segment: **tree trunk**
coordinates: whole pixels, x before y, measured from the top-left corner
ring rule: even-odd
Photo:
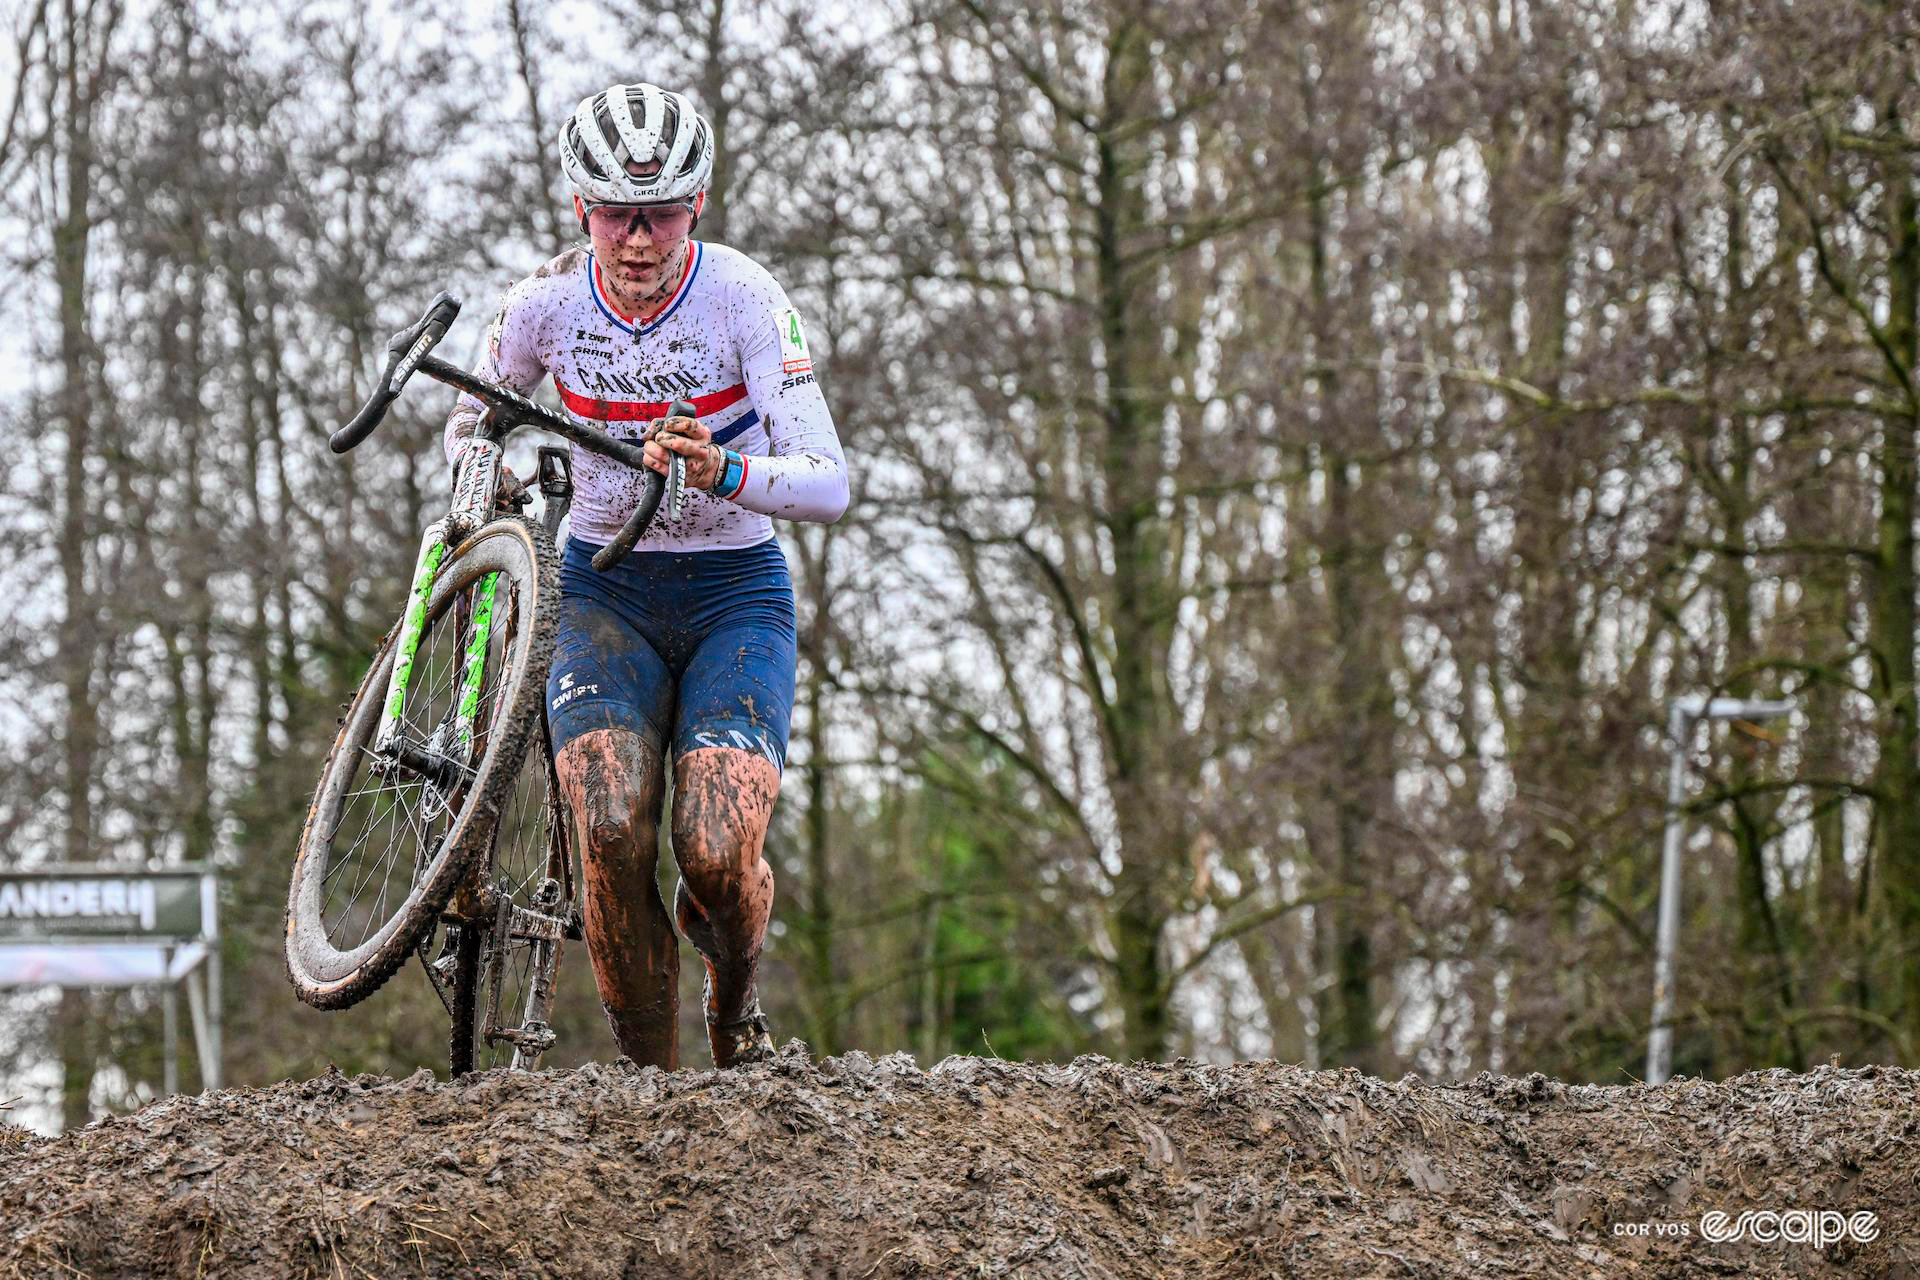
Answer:
[[[1162,764],[1168,723],[1164,678],[1165,634],[1173,616],[1165,591],[1165,531],[1156,511],[1158,478],[1163,468],[1148,398],[1151,329],[1122,256],[1128,236],[1143,220],[1138,178],[1116,138],[1116,121],[1147,70],[1143,35],[1123,20],[1109,37],[1104,92],[1108,117],[1096,140],[1095,283],[1105,379],[1102,414],[1106,437],[1101,463],[1108,505],[1103,518],[1113,546],[1112,611],[1114,741],[1109,743],[1109,784],[1115,808],[1120,863],[1110,924],[1118,995],[1124,1019],[1122,1048],[1129,1059],[1154,1059],[1162,1055],[1171,1029],[1162,942],[1170,915],[1167,862],[1178,859],[1179,844],[1173,828],[1179,798],[1165,794]]]
[[[92,538],[88,462],[93,452],[92,426],[95,353],[87,318],[87,270],[92,219],[90,200],[94,178],[92,122],[102,89],[90,73],[93,40],[109,41],[116,11],[110,11],[104,30],[94,29],[92,12],[77,11],[74,0],[65,0],[59,72],[49,80],[48,118],[61,121],[55,191],[64,183],[64,204],[53,230],[51,261],[58,302],[60,378],[57,415],[65,438],[57,532],[64,609],[57,637],[64,713],[62,792],[65,803],[64,860],[72,864],[97,860],[93,792],[99,746],[99,721],[92,691],[99,653],[97,600],[88,576],[88,548]],[[88,998],[82,992],[64,991],[56,1019],[56,1043],[62,1062],[62,1116],[68,1128],[88,1120],[96,1057]]]
[[[1899,1022],[1906,1032],[1909,1052],[1920,1043],[1920,767],[1915,763],[1920,730],[1916,725],[1915,676],[1916,591],[1913,530],[1916,511],[1916,446],[1920,444],[1920,413],[1886,419],[1882,451],[1875,585],[1870,605],[1870,644],[1877,661],[1883,724],[1874,784],[1878,797],[1878,850],[1895,940],[1900,1001]],[[1916,368],[1916,298],[1920,293],[1920,188],[1908,175],[1893,193],[1894,226],[1889,267],[1890,307],[1886,330],[1890,360],[1902,367],[1910,401]]]

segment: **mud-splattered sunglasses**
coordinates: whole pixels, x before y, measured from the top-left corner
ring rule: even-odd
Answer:
[[[696,202],[689,200],[641,204],[582,204],[583,219],[590,235],[617,241],[648,237],[655,241],[670,241],[686,236],[691,232],[696,214]]]

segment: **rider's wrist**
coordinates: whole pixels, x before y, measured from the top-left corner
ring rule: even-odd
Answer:
[[[720,451],[719,470],[710,491],[716,496],[727,499],[735,498],[744,487],[748,465],[744,456],[735,450],[723,448]]]

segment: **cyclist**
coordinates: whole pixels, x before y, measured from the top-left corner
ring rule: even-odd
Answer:
[[[663,507],[633,553],[606,574],[592,568],[591,555],[614,537],[638,500],[640,478],[607,458],[576,450],[571,535],[563,555],[561,625],[547,692],[558,776],[583,847],[586,940],[602,1003],[621,1051],[638,1064],[677,1067],[678,942],[656,882],[665,757],[673,757],[672,847],[680,872],[673,917],[706,962],[705,1013],[714,1063],[721,1068],[771,1057],[773,1043],[757,997],[756,969],[771,911],[774,881],[761,849],[779,788],[795,682],[796,636],[791,582],[770,518],[833,522],[847,506],[846,468],[800,318],[780,285],[745,253],[694,238],[714,162],[714,133],[684,96],[643,83],[613,86],[582,101],[559,135],[559,158],[587,244],[569,249],[508,290],[476,373],[526,392],[549,374],[568,413],[625,439],[644,439],[648,465],[664,473],[672,453],[684,458],[689,497],[677,519]],[[446,449],[453,464],[485,408],[464,396],[446,423]],[[669,404],[686,399],[696,416],[667,418]]]

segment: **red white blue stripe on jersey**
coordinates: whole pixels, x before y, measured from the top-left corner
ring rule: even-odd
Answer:
[[[598,260],[594,261],[588,274],[591,295],[596,306],[609,321],[624,332],[646,334],[664,322],[678,307],[687,296],[701,263],[702,247],[698,241],[690,241],[687,263],[681,280],[671,297],[651,318],[643,322],[637,322],[621,313],[605,289]]]
[[[672,402],[619,401],[582,395],[569,388],[556,376],[554,382],[564,406],[577,417],[608,422],[619,421],[652,421],[666,416]],[[737,384],[731,388],[691,397],[696,418],[705,418],[729,408],[747,398],[746,384]],[[713,440],[724,445],[760,420],[757,412],[750,404],[743,414],[723,427],[713,429]]]

